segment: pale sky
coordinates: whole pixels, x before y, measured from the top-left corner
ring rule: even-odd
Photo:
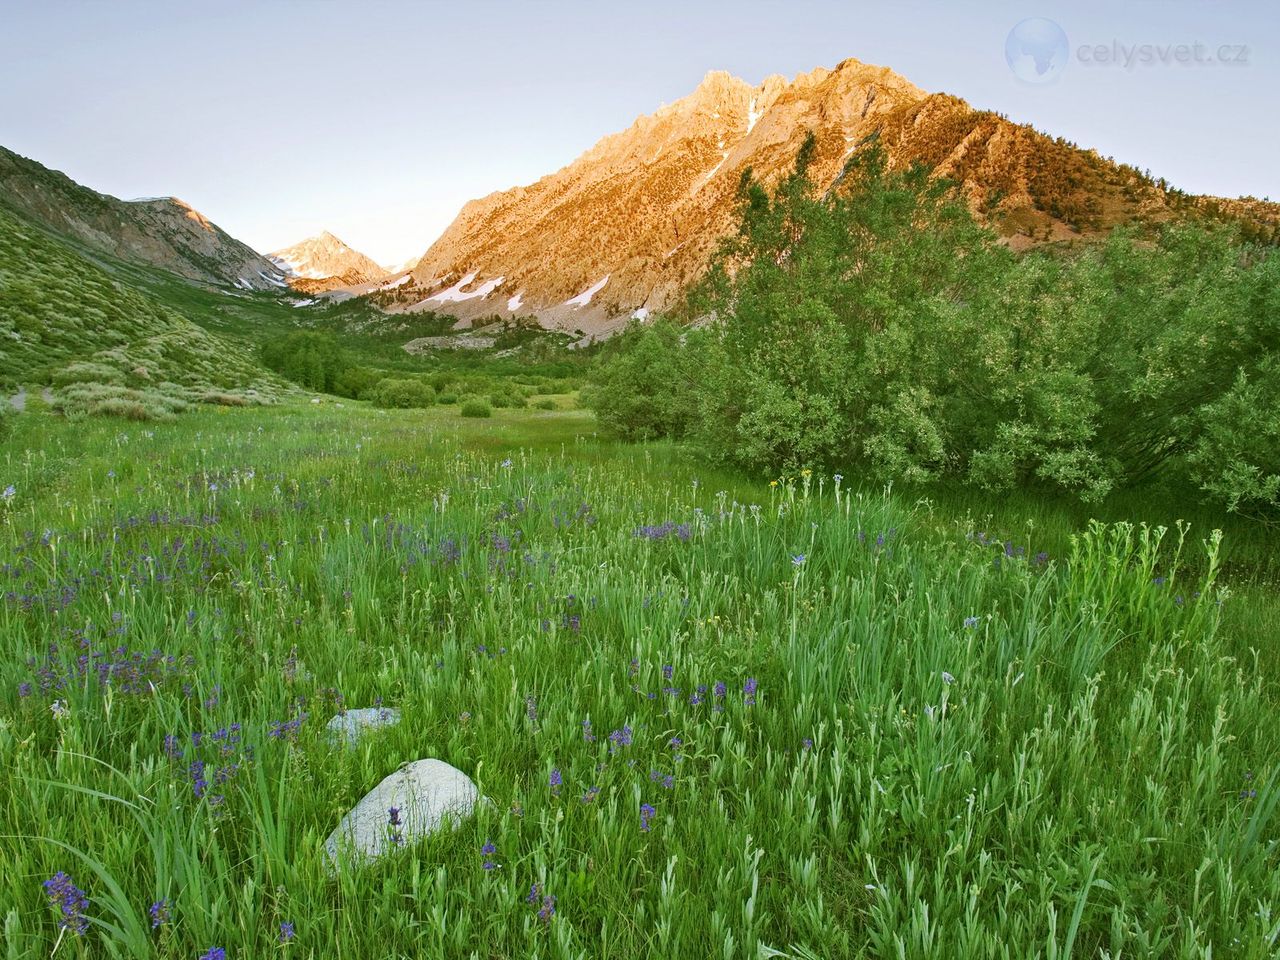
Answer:
[[[1221,0],[1041,0],[965,2],[694,0],[624,2],[561,0],[438,2],[434,0],[157,0],[0,0],[0,143],[116,197],[176,194],[259,251],[274,250],[326,229],[385,264],[421,254],[469,198],[531,181],[564,165],[601,137],[690,92],[709,69],[725,69],[755,84],[772,72],[791,76],[850,57],[890,67],[926,90],[945,91],[1153,172],[1192,192],[1280,197],[1280,132],[1275,99],[1280,90],[1280,3]],[[1026,17],[1052,18],[1068,35],[1069,61],[1055,82],[1032,86],[1013,76],[1003,48],[1009,29]],[[1197,44],[1243,63],[1108,65],[1084,62],[1078,49],[1113,44]]]

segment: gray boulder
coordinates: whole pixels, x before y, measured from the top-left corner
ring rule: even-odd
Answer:
[[[400,711],[394,708],[373,707],[350,710],[333,717],[326,725],[327,738],[333,744],[344,743],[349,746],[354,746],[364,734],[382,728],[397,725],[400,721]]]
[[[325,850],[334,868],[344,863],[357,864],[380,856],[395,848],[408,845],[438,830],[447,822],[456,823],[471,815],[478,798],[477,787],[469,777],[457,768],[437,759],[424,759],[407,764],[380,782],[344,817],[325,843]],[[391,812],[393,807],[397,812],[393,825]]]

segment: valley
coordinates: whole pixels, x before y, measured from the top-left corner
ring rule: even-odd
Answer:
[[[1272,957],[1280,938],[1280,550],[1280,204],[1186,193],[1160,177],[857,59],[753,84],[722,70],[538,180],[473,199],[409,260],[369,257],[340,222],[260,253],[175,197],[120,200],[0,147],[0,865],[0,951],[5,957],[254,958],[760,958]],[[369,151],[390,149],[364,125],[367,97],[323,120]],[[263,157],[307,130],[280,106]],[[348,144],[330,132],[325,159],[342,166]],[[356,85],[360,76],[335,60],[324,73]],[[364,41],[348,34],[341,49],[356,64]]]

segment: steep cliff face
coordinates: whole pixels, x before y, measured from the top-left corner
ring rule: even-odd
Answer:
[[[711,72],[691,95],[639,119],[626,130],[606,137],[568,166],[531,184],[470,201],[416,265],[407,309],[436,310],[463,318],[535,316],[544,326],[598,332],[674,304],[703,272],[719,240],[734,227],[735,191],[745,167],[768,184],[791,170],[803,139],[812,131],[818,150],[810,172],[820,184],[834,181],[852,154],[874,136],[894,166],[922,162],[959,181],[970,201],[1015,247],[1081,236],[1134,220],[1156,221],[1203,202],[1164,189],[1139,172],[948,95],[926,93],[888,69],[846,59],[833,70],[819,69],[790,81],[774,75],[757,87],[722,72]]]
[[[86,246],[124,260],[158,267],[195,282],[260,290],[279,290],[287,286],[284,275],[271,261],[230,236],[196,210],[176,198],[168,197],[123,201],[79,185],[61,173],[0,147],[0,203],[22,216]]]

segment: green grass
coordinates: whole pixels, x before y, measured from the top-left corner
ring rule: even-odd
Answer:
[[[698,466],[667,445],[625,447],[601,439],[587,413],[496,409],[491,420],[463,420],[454,407],[384,412],[350,403],[201,411],[154,428],[100,419],[72,425],[40,413],[22,416],[0,462],[0,484],[16,487],[3,509],[0,696],[0,908],[4,957],[48,956],[60,934],[40,884],[62,869],[90,896],[88,933],[62,937],[59,955],[194,958],[217,944],[233,959],[268,957],[1270,957],[1279,933],[1277,650],[1238,626],[1275,609],[1216,583],[1210,532],[1085,525],[1058,514],[1044,563],[1018,505],[928,502],[836,487],[814,476],[772,488]],[[435,756],[465,770],[493,802],[465,824],[366,869],[330,879],[319,846],[345,811],[401,762]],[[406,720],[348,753],[330,751],[319,734],[340,695],[347,706],[398,705]],[[187,766],[195,759],[238,772],[197,800]],[[105,681],[76,657],[128,660],[142,658]],[[533,883],[558,899],[550,923],[525,901]],[[306,713],[296,741],[272,739],[272,724]],[[147,907],[167,898],[173,921],[153,932]],[[499,870],[481,870],[484,842],[493,840]],[[284,920],[298,930],[287,950],[274,941]],[[610,752],[609,733],[627,726],[632,742]],[[1014,539],[1013,557],[975,534]],[[165,735],[179,737],[183,758],[166,757]],[[649,831],[639,829],[641,804],[656,808]],[[211,737],[237,722],[240,743]]]

